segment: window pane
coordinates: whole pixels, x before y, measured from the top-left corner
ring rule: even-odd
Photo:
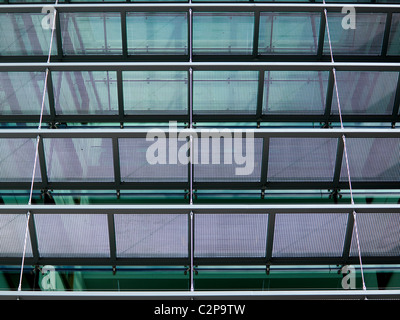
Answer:
[[[51,28],[44,28],[42,25],[42,20],[46,18],[46,14],[38,13],[0,13],[0,56],[31,55],[48,55],[50,47],[51,37],[52,32]],[[54,35],[52,47],[52,54],[57,54],[57,49],[56,38]]]
[[[329,75],[329,71],[267,71],[265,74],[264,86],[263,109],[264,114],[273,113],[319,114],[323,114],[325,110],[325,103],[328,79]]]
[[[201,13],[195,12],[193,15],[193,54],[252,54],[254,21],[254,14],[245,12],[241,13]]]
[[[194,114],[212,114],[216,113],[221,114],[255,114],[257,106],[258,76],[258,71],[194,71],[193,76],[193,110]]]
[[[400,55],[400,13],[393,13],[392,16],[392,22],[390,31],[389,42],[388,50],[387,54],[390,55]]]
[[[0,72],[0,113],[3,115],[40,115],[42,102],[45,79],[45,73],[39,72]],[[49,114],[49,108],[48,99],[46,94],[44,109],[43,114]]]
[[[64,181],[68,182],[81,181],[92,181],[107,182],[114,181],[112,143],[111,139],[93,138],[94,139],[76,138],[55,138],[53,139],[44,139],[44,145],[46,158],[47,170],[49,181]]]
[[[61,27],[63,43],[63,52],[67,55],[76,55],[107,54],[122,54],[121,18],[119,13],[104,13],[100,12],[94,13],[62,13],[60,16]]]
[[[361,256],[400,256],[400,249],[399,245],[400,241],[400,214],[396,213],[357,213],[357,226],[360,246]],[[350,252],[350,256],[358,256],[357,233],[356,235],[354,227],[353,232]]]
[[[398,72],[378,72],[356,71],[336,71],[341,110],[342,114],[392,114],[398,78]],[[339,114],[336,94],[334,94],[332,104],[332,114]]]
[[[350,176],[352,181],[396,181],[400,182],[400,139],[396,138],[347,138],[346,142],[349,165]],[[341,174],[341,181],[347,181],[348,179],[347,168],[345,159],[345,155],[343,155]]]
[[[23,254],[23,250],[25,241],[25,236],[26,224],[27,218],[25,214],[0,214],[0,257],[8,257],[21,258]],[[30,234],[28,233],[27,241],[26,246],[26,257],[32,257],[32,248],[30,238]]]
[[[187,114],[188,106],[188,73],[184,71],[125,71],[123,75],[124,107],[126,114]]]
[[[242,182],[259,182],[261,179],[261,170],[263,138],[254,138],[250,136],[243,138],[236,138],[233,132],[226,131],[222,131],[217,134],[210,132],[212,138],[207,137],[205,132],[195,141],[194,146],[193,158],[194,166],[194,181],[199,182],[227,182],[231,181]]]
[[[22,139],[0,139],[0,177],[1,181],[6,181],[10,182],[14,181],[19,182],[30,182],[32,179],[36,150],[36,139]],[[41,181],[40,166],[37,166],[35,173],[35,181]]]
[[[188,53],[188,38],[187,13],[138,13],[127,13],[127,28],[128,50],[128,54],[181,54],[183,55]]]
[[[251,257],[264,257],[266,253],[266,246],[267,224],[268,214],[201,214],[196,216],[195,223],[194,256],[199,257],[211,258],[218,257],[236,258]]]
[[[115,221],[117,257],[128,258],[167,258],[188,257],[188,216],[184,214],[115,214]]]
[[[116,76],[116,72],[98,71],[92,72],[52,72],[52,76],[55,101],[55,106],[57,114],[118,114],[118,104]]]
[[[260,54],[315,54],[317,53],[320,18],[320,13],[272,13],[261,12],[260,17],[259,53]]]
[[[268,169],[268,181],[276,182],[295,181],[332,181],[333,177],[336,157],[337,145],[337,139],[323,138],[270,138]]]
[[[109,257],[110,253],[108,234],[108,228],[107,215],[103,214],[37,214],[35,217],[35,224],[37,229],[37,233],[39,252],[41,257],[58,257],[62,258],[71,257],[83,258],[88,257]]]
[[[188,165],[181,162],[178,157],[178,153],[186,142],[175,139],[166,139],[165,136],[158,136],[153,139],[141,139],[137,138],[133,139],[119,139],[119,150],[121,173],[121,180],[124,182],[186,182],[188,179]]]
[[[328,13],[328,21],[333,54],[337,54],[350,55],[355,54],[376,55],[380,55],[382,48],[382,44],[386,20],[386,14],[374,13],[357,13],[356,18],[356,29],[344,29],[342,26],[342,21],[345,14],[337,13]],[[324,54],[330,54],[329,41],[327,31],[325,31]]]
[[[273,257],[338,257],[342,255],[347,222],[347,214],[327,214],[277,214],[275,222],[274,242],[273,251]]]

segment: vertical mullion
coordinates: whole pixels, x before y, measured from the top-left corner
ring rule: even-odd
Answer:
[[[386,18],[385,28],[384,32],[384,36],[382,44],[381,56],[384,57],[386,56],[388,48],[389,41],[390,31],[392,20],[392,12],[388,12]]]
[[[263,140],[262,162],[261,175],[260,181],[261,183],[261,187],[263,188],[266,186],[267,182],[268,169],[269,155],[269,146],[270,138],[268,137],[264,137]]]
[[[336,189],[339,183],[341,170],[342,166],[344,150],[344,143],[342,138],[338,138],[337,150],[336,157],[335,167],[334,172],[333,183],[333,187]]]
[[[41,179],[43,184],[48,185],[48,179],[47,172],[45,155],[44,148],[43,140],[39,135],[38,140],[39,138],[38,149],[38,158],[40,167],[41,175]]]
[[[112,137],[112,144],[113,156],[114,174],[115,184],[117,188],[118,188],[121,183],[121,177],[119,151],[119,147],[118,138],[114,137],[113,139]]]
[[[124,11],[121,11],[121,27],[122,45],[122,54],[124,59],[126,59],[128,58],[128,54],[127,35],[127,30],[126,15],[126,11],[122,10]]]
[[[325,36],[326,23],[325,16],[324,12],[321,12],[320,24],[319,33],[318,43],[317,54],[317,58],[319,61],[322,57],[323,53],[324,42]]]
[[[52,72],[49,70],[48,72],[47,83],[46,83],[48,98],[50,112],[51,120],[52,123],[55,123],[56,112],[55,109],[55,103],[54,90],[52,78]]]
[[[119,118],[121,125],[121,127],[124,121],[124,105],[123,86],[122,72],[121,70],[117,70],[117,86],[118,104],[118,108]]]
[[[349,213],[348,216],[346,231],[342,255],[343,263],[346,264],[349,258],[350,251],[352,239],[354,224],[354,218],[353,213]]]
[[[254,15],[254,21],[253,40],[253,50],[252,52],[253,58],[257,58],[258,54],[259,40],[260,19],[260,12],[257,10]]]
[[[399,74],[397,84],[397,86],[395,96],[393,109],[392,114],[392,123],[395,124],[397,120],[399,111],[400,103],[400,72]]]
[[[270,261],[272,257],[273,243],[274,238],[275,218],[276,214],[274,213],[269,213],[268,216],[267,232],[266,251],[266,263],[268,264]]]
[[[262,117],[263,98],[264,94],[265,71],[263,70],[261,70],[259,71],[258,82],[257,98],[256,115],[257,121],[259,121]]]
[[[330,118],[331,112],[332,103],[333,99],[333,93],[335,84],[333,70],[330,70],[329,73],[327,89],[326,97],[325,108],[324,118],[326,122],[327,123],[328,123]]]
[[[61,20],[59,11],[55,11],[56,16],[55,21],[55,31],[57,46],[57,57],[58,59],[62,59],[63,57],[63,52],[62,37],[61,24],[60,20]]]
[[[31,211],[28,226],[29,230],[31,245],[33,257],[33,264],[37,264],[40,258],[39,253],[38,243],[36,229],[34,218],[34,215]]]
[[[115,231],[115,227],[114,214],[107,214],[108,224],[109,241],[110,251],[110,258],[111,262],[115,267],[116,263],[116,244]]]

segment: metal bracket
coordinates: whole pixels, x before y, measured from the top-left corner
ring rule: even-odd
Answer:
[[[269,275],[270,275],[270,266],[268,263],[266,266],[266,274]]]
[[[333,199],[335,204],[336,203],[337,203],[339,199],[342,199],[342,194],[340,194],[340,189],[334,188],[336,189],[332,190],[329,196],[329,199]]]
[[[321,123],[321,127],[325,129],[332,128],[332,123],[330,122],[321,122],[320,125]]]

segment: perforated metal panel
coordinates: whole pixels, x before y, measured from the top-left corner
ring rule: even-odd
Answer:
[[[115,217],[115,229],[116,235],[117,257],[126,258],[165,258],[188,257],[188,215],[180,214],[146,214],[142,215],[138,214],[117,215]]]
[[[277,214],[275,218],[275,225],[273,249],[273,257],[339,257],[342,255],[347,222],[347,215],[343,214]]]
[[[265,214],[256,214],[252,215],[240,214],[205,214],[196,216],[194,225],[195,225],[194,253],[195,257],[264,257],[266,252],[267,220],[269,215]]]

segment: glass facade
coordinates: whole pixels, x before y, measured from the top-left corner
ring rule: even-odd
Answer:
[[[252,290],[259,291],[317,289],[343,290],[340,266],[359,265],[364,258],[367,288],[382,288],[379,269],[391,263],[392,279],[384,288],[399,287],[400,147],[400,7],[399,1],[289,1],[150,1],[61,1],[56,7],[55,25],[48,24],[53,13],[41,10],[49,1],[0,0],[0,204],[0,291],[15,291],[23,256],[21,284],[26,291],[49,289],[41,281],[45,264],[55,269],[54,285],[60,290],[105,291],[136,290],[169,292]],[[356,6],[355,28],[343,27],[345,3]]]

